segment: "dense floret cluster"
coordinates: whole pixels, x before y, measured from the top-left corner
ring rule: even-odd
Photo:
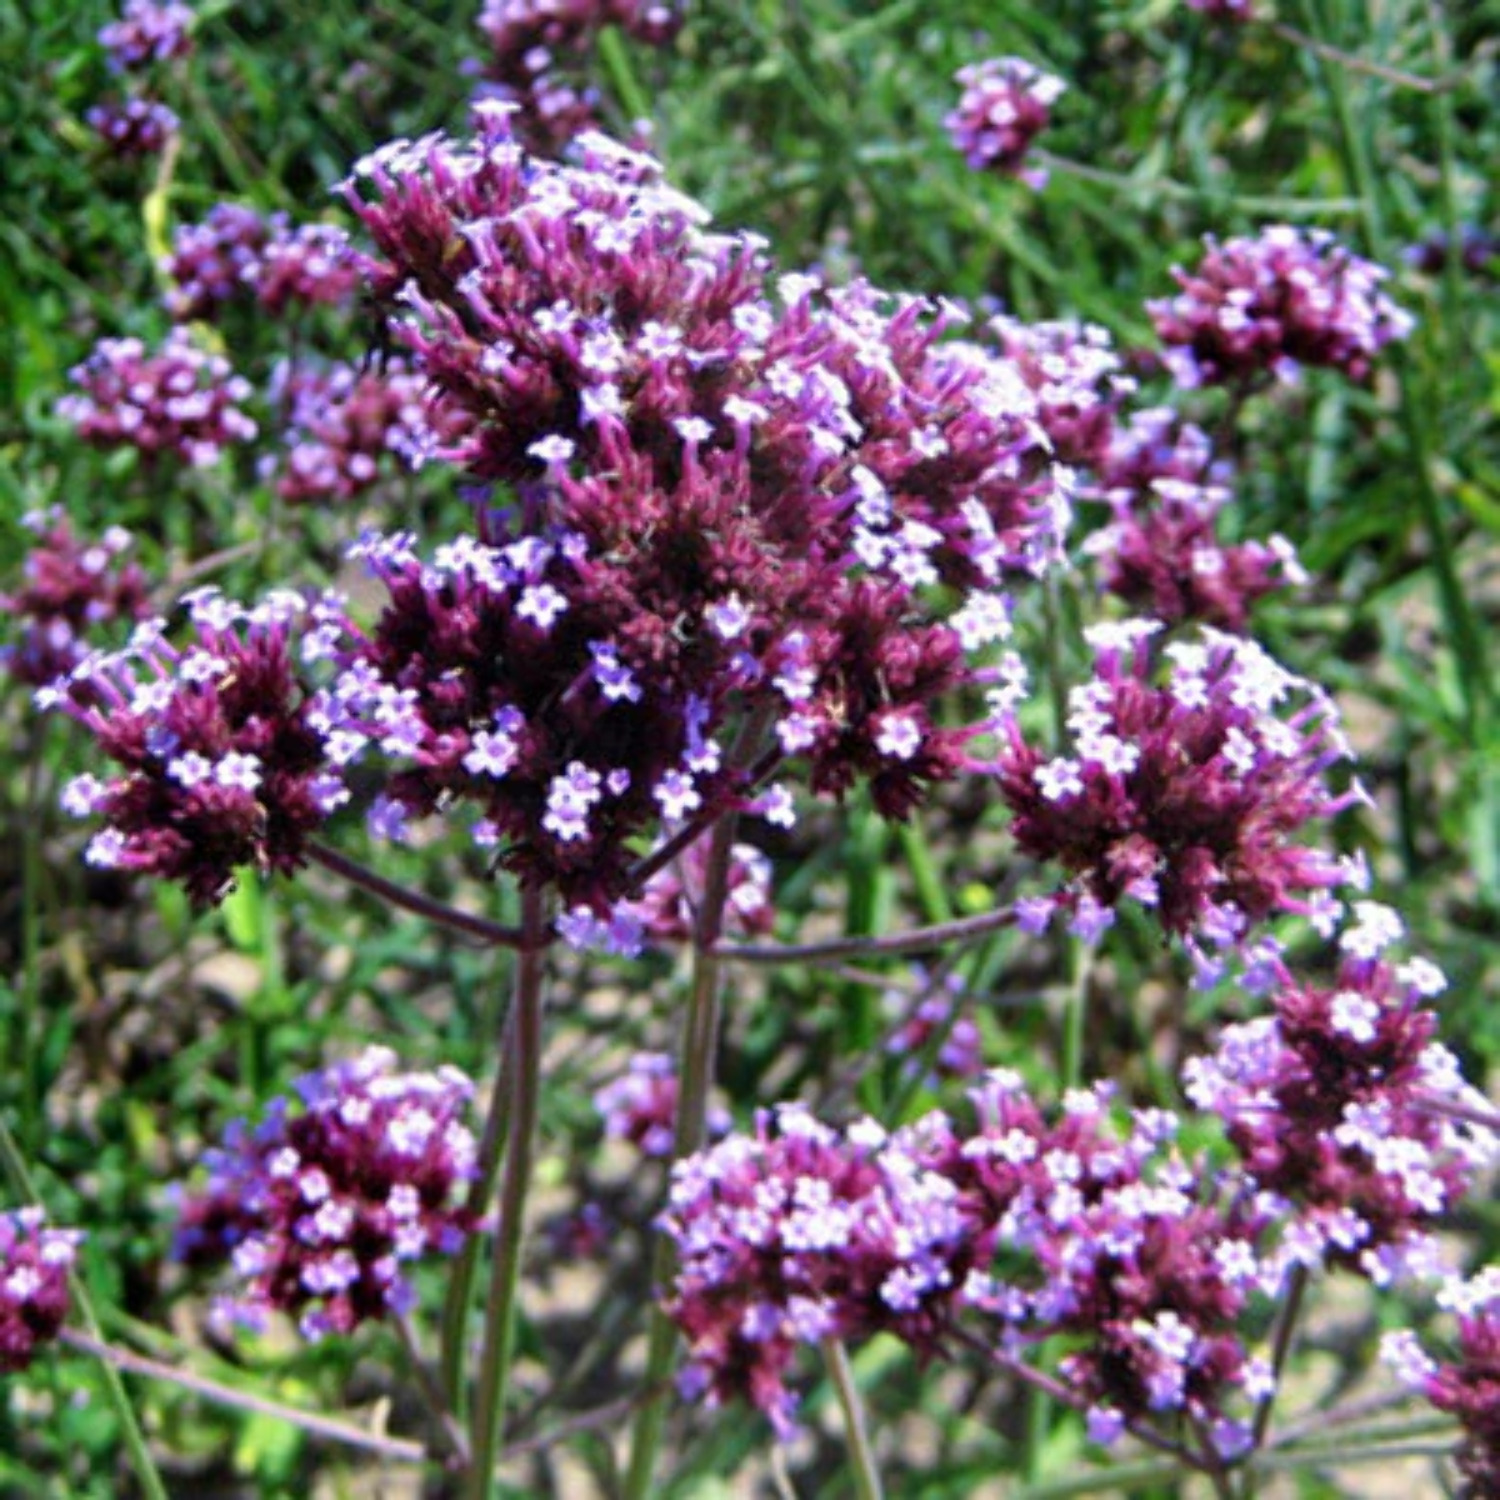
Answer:
[[[1397,914],[1372,902],[1357,902],[1353,920],[1339,936],[1344,958],[1330,986],[1300,981],[1276,964],[1271,1014],[1227,1029],[1214,1055],[1188,1062],[1184,1077],[1191,1102],[1221,1119],[1256,1186],[1301,1205],[1295,1251],[1313,1263],[1345,1264],[1383,1285],[1426,1268],[1434,1254],[1429,1231],[1463,1197],[1479,1170],[1495,1159],[1495,1134],[1434,1107],[1483,1108],[1483,1097],[1462,1082],[1455,1056],[1433,1039],[1438,1019],[1425,1002],[1445,987],[1442,973],[1426,959],[1393,964],[1381,955],[1402,933]]]
[[[107,51],[111,69],[119,74],[149,69],[152,65],[188,56],[193,49],[192,33],[195,17],[192,8],[175,0],[160,4],[155,0],[126,0],[120,19],[103,27],[97,37]]]
[[[1212,236],[1205,237],[1205,255],[1194,272],[1173,268],[1180,290],[1175,296],[1148,303],[1173,376],[1185,389],[1210,384],[1248,384],[1268,375],[1284,381],[1294,378],[1301,367],[1331,367],[1358,381],[1367,376],[1375,356],[1387,343],[1407,337],[1414,321],[1380,289],[1389,272],[1343,248],[1329,232],[1278,226],[1221,244]]]
[[[1014,715],[1002,724],[1003,743],[997,765],[999,791],[1014,815],[1011,834],[1026,855],[1060,864],[1071,877],[1057,896],[1028,903],[1026,922],[1041,925],[1059,905],[1073,912],[1075,929],[1097,935],[1124,896],[1153,909],[1164,930],[1216,948],[1232,948],[1258,923],[1279,912],[1302,912],[1326,924],[1338,914],[1332,891],[1353,877],[1349,867],[1323,850],[1293,842],[1297,835],[1362,798],[1360,788],[1335,795],[1324,773],[1350,755],[1328,695],[1282,668],[1254,643],[1206,629],[1198,642],[1178,640],[1163,648],[1170,665],[1165,685],[1157,686],[1152,639],[1160,624],[1138,621],[1094,627],[1095,676],[1069,694],[1070,753],[1052,757],[1028,741]]]
[[[1457,1324],[1456,1346],[1447,1361],[1436,1361],[1424,1351],[1415,1333],[1407,1329],[1385,1335],[1381,1355],[1403,1380],[1438,1409],[1459,1419],[1464,1434],[1454,1457],[1463,1482],[1457,1492],[1461,1500],[1489,1500],[1500,1492],[1500,1268],[1491,1265],[1467,1280],[1451,1277],[1438,1294],[1439,1305],[1454,1316]]]
[[[297,1102],[277,1098],[258,1127],[235,1124],[221,1148],[207,1153],[208,1183],[182,1201],[175,1254],[190,1266],[229,1266],[243,1285],[220,1304],[219,1316],[259,1327],[273,1310],[295,1315],[305,1337],[348,1332],[361,1322],[408,1310],[413,1292],[402,1268],[427,1254],[455,1254],[475,1224],[461,1197],[477,1166],[475,1140],[462,1119],[473,1091],[469,1080],[450,1066],[434,1072],[400,1073],[389,1049],[370,1048],[358,1058],[303,1077],[297,1085]]]
[[[1066,89],[1064,82],[1018,57],[1003,57],[965,66],[956,73],[956,82],[963,87],[959,103],[944,121],[954,147],[962,153],[970,167],[1004,176],[1019,177],[1038,186],[1046,175],[1026,167],[1026,157],[1033,140],[1049,125],[1052,106]]]
[[[598,93],[587,84],[588,67],[600,32],[610,25],[645,45],[665,46],[674,39],[682,21],[680,0],[485,0],[478,22],[489,45],[483,94],[514,106],[516,136],[533,150],[553,155],[579,134],[598,125]]]
[[[173,329],[159,349],[150,352],[139,338],[101,339],[87,360],[70,373],[81,390],[58,401],[57,414],[76,425],[80,438],[101,448],[133,448],[150,462],[168,455],[196,468],[214,465],[229,446],[256,438],[257,424],[240,406],[252,395],[248,382],[234,374],[228,360],[200,349],[183,328]]]
[[[394,362],[381,369],[359,369],[349,365],[280,367],[273,374],[269,392],[271,403],[286,414],[283,452],[264,463],[263,475],[273,477],[278,495],[289,504],[344,503],[368,492],[395,462],[411,470],[421,465],[433,441],[427,418],[423,381]]]
[[[85,120],[112,156],[125,160],[159,155],[179,130],[180,123],[176,114],[161,101],[143,97],[133,97],[124,99],[104,100],[86,110]]]
[[[56,1339],[66,1317],[69,1303],[68,1281],[82,1233],[46,1227],[40,1209],[28,1208],[0,1214],[0,1373],[14,1373],[28,1368],[38,1347]]]
[[[68,676],[37,694],[40,705],[60,709],[82,724],[124,773],[107,781],[85,773],[64,789],[62,807],[76,816],[101,816],[106,825],[87,846],[90,863],[181,881],[196,904],[216,903],[231,888],[238,866],[288,873],[303,863],[307,838],[349,796],[328,741],[328,703],[303,680],[302,671],[330,655],[343,627],[339,601],[328,596],[309,605],[297,595],[274,595],[254,609],[239,608],[210,588],[188,596],[193,641],[183,649],[169,644],[161,620],[141,624],[123,651],[90,653]]]
[[[0,670],[31,687],[43,687],[74,671],[99,633],[115,621],[137,622],[148,613],[147,582],[141,568],[123,558],[133,539],[122,527],[111,527],[94,543],[77,536],[60,507],[24,516],[23,522],[38,538],[25,555],[21,585],[12,592],[0,592],[0,609],[21,632],[17,643],[0,648]]]
[[[648,1157],[665,1158],[672,1154],[679,1085],[675,1061],[665,1053],[641,1052],[631,1056],[626,1071],[598,1090],[594,1096],[594,1107],[602,1119],[606,1138],[630,1142]],[[730,1119],[722,1109],[710,1108],[706,1125],[711,1136],[721,1135],[729,1129]]]

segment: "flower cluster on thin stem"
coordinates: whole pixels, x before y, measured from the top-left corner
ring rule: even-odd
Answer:
[[[230,1268],[241,1285],[215,1305],[218,1319],[259,1328],[271,1311],[292,1314],[306,1338],[349,1332],[360,1323],[409,1309],[414,1295],[403,1267],[429,1253],[455,1254],[475,1225],[461,1191],[475,1173],[475,1140],[462,1119],[474,1090],[468,1079],[450,1066],[431,1072],[400,1072],[390,1050],[370,1047],[362,1056],[299,1079],[296,1102],[278,1097],[253,1131],[242,1122],[232,1126],[222,1147],[207,1153],[208,1182],[183,1197],[174,1251],[186,1265]]]
[[[1052,106],[1067,88],[1063,81],[1019,57],[1002,57],[964,66],[955,76],[963,91],[956,107],[944,120],[950,138],[972,169],[1009,177],[1018,177],[1037,188],[1045,184],[1046,172],[1025,166],[1028,151],[1035,137],[1049,125]]]
[[[56,1339],[66,1317],[70,1298],[68,1282],[82,1236],[81,1232],[48,1227],[41,1209],[27,1208],[0,1214],[0,1373],[14,1373],[29,1367],[38,1348]]]

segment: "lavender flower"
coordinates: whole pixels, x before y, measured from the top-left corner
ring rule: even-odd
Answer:
[[[414,1295],[402,1267],[430,1253],[455,1254],[474,1227],[471,1213],[456,1200],[477,1169],[475,1139],[461,1120],[472,1094],[472,1083],[451,1066],[431,1073],[397,1073],[395,1054],[377,1046],[349,1062],[303,1077],[296,1085],[299,1104],[279,1097],[253,1132],[241,1123],[230,1128],[223,1148],[207,1152],[208,1183],[183,1201],[174,1254],[191,1266],[231,1265],[243,1288],[220,1304],[219,1314],[258,1327],[272,1310],[295,1315],[306,1338],[348,1332],[364,1321],[407,1310]]]
[[[675,861],[656,873],[646,885],[639,899],[624,904],[624,909],[640,921],[643,933],[656,941],[685,941],[691,938],[694,912],[701,899],[707,869],[708,839],[698,839]],[[764,936],[773,929],[775,913],[771,895],[772,865],[766,854],[748,844],[736,843],[730,853],[724,915],[725,936]]]
[[[174,112],[160,101],[141,97],[134,97],[122,100],[107,100],[91,107],[85,114],[86,122],[116,158],[132,159],[159,155],[179,129],[180,122]]]
[[[273,374],[269,393],[271,402],[288,413],[283,456],[265,464],[263,475],[274,478],[278,494],[290,504],[344,503],[369,491],[390,468],[391,457],[409,468],[419,468],[433,440],[427,420],[422,381],[395,363],[379,371],[338,364],[324,369],[280,367]]]
[[[1208,235],[1205,255],[1195,273],[1173,268],[1180,290],[1175,297],[1147,303],[1174,375],[1181,386],[1246,383],[1268,374],[1289,381],[1301,366],[1335,368],[1357,381],[1364,378],[1381,347],[1408,334],[1415,322],[1379,289],[1389,272],[1352,254],[1327,233],[1273,225],[1255,238],[1236,238],[1222,245]]]
[[[1291,840],[1312,821],[1328,818],[1360,798],[1359,789],[1335,795],[1324,782],[1325,771],[1350,755],[1328,697],[1277,665],[1256,645],[1207,629],[1198,644],[1180,642],[1165,649],[1173,665],[1166,686],[1154,687],[1150,640],[1159,625],[1138,621],[1097,627],[1089,635],[1096,654],[1095,677],[1070,693],[1068,722],[1074,741],[1068,753],[1053,758],[1029,744],[1013,716],[1002,723],[1003,747],[998,763],[1000,793],[1014,814],[1013,835],[1023,853],[1060,863],[1071,877],[1056,900],[1080,917],[1108,911],[1125,895],[1153,909],[1165,930],[1228,948],[1252,925],[1282,910],[1321,914],[1348,872],[1332,856]]]
[[[944,122],[955,148],[963,154],[970,168],[1021,178],[1038,187],[1045,183],[1045,173],[1024,170],[1026,154],[1034,138],[1049,125],[1051,108],[1067,87],[1061,80],[1016,57],[1003,57],[965,66],[955,76],[963,91],[958,104]]]
[[[273,224],[251,208],[226,202],[215,205],[201,223],[180,225],[174,235],[172,252],[162,267],[173,285],[166,298],[167,310],[176,321],[211,320],[241,292],[253,267],[257,265],[272,232]]]
[[[636,40],[655,47],[670,44],[681,24],[681,4],[652,0],[485,0],[478,22],[490,46],[484,95],[514,106],[517,137],[539,153],[554,154],[580,133],[597,126],[598,96],[584,84],[582,76],[591,57],[599,32],[611,24]]]
[[[122,527],[110,527],[96,543],[77,538],[59,507],[32,513],[22,519],[38,540],[25,557],[22,586],[12,592],[0,592],[0,609],[21,627],[19,642],[0,649],[0,670],[33,687],[42,687],[71,672],[87,654],[89,637],[114,622],[142,620],[148,611],[145,576],[137,565],[121,560],[133,540]]]
[[[189,56],[193,46],[191,32],[196,18],[190,7],[172,0],[165,4],[150,0],[126,0],[120,18],[99,30],[98,41],[108,50],[111,70],[120,73],[144,70],[152,65]]]
[[[1458,1492],[1462,1500],[1486,1500],[1500,1492],[1500,1271],[1491,1265],[1468,1282],[1454,1279],[1439,1294],[1439,1303],[1457,1316],[1457,1345],[1452,1358],[1442,1363],[1427,1356],[1410,1330],[1387,1336],[1381,1354],[1404,1379],[1439,1410],[1457,1417],[1465,1433],[1455,1458],[1464,1482]]]
[[[102,339],[86,362],[70,373],[83,393],[66,396],[57,403],[58,415],[75,424],[82,439],[103,448],[133,447],[150,463],[167,453],[192,466],[205,467],[217,462],[228,445],[252,440],[259,429],[240,407],[252,393],[248,382],[234,375],[226,359],[203,352],[181,328],[172,330],[158,351],[150,353],[138,338]]]
[[[1311,1255],[1358,1271],[1382,1284],[1425,1266],[1428,1231],[1461,1199],[1479,1171],[1499,1154],[1493,1133],[1434,1111],[1434,1102],[1482,1108],[1484,1100],[1461,1081],[1453,1055],[1433,1039],[1438,1018],[1426,1002],[1444,986],[1442,974],[1426,960],[1395,964],[1382,957],[1383,948],[1401,932],[1389,909],[1362,902],[1340,938],[1345,957],[1331,986],[1301,983],[1280,967],[1269,1016],[1227,1028],[1214,1056],[1187,1064],[1187,1093],[1197,1106],[1222,1118],[1253,1182],[1296,1206],[1300,1223],[1285,1245],[1288,1258]]]
[[[328,597],[308,607],[298,596],[279,595],[248,611],[206,588],[188,597],[195,640],[183,650],[168,644],[160,621],[141,624],[122,652],[89,654],[68,677],[37,694],[39,705],[63,711],[86,728],[124,773],[107,782],[86,774],[64,789],[63,807],[77,816],[102,815],[105,825],[88,846],[89,862],[181,881],[196,904],[215,904],[232,888],[235,869],[245,864],[286,873],[302,864],[307,837],[349,796],[329,747],[327,704],[303,685],[294,656],[299,626],[302,660],[311,663],[330,655],[343,627],[338,601]]]
[[[38,1347],[56,1338],[65,1320],[69,1302],[68,1278],[82,1234],[76,1231],[47,1228],[40,1209],[28,1208],[0,1214],[0,1373],[16,1373],[29,1367]]]
[[[646,1157],[667,1158],[672,1154],[678,1091],[676,1064],[668,1054],[641,1051],[630,1058],[627,1071],[594,1093],[594,1107],[603,1120],[605,1137],[634,1144]],[[722,1108],[710,1108],[706,1125],[711,1136],[723,1135],[730,1127],[730,1118]]]
[[[1208,16],[1213,19],[1234,22],[1245,22],[1255,18],[1256,10],[1256,0],[1185,0],[1188,8]]]

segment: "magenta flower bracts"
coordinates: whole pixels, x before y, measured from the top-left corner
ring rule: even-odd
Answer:
[[[257,425],[241,408],[252,393],[248,382],[233,373],[223,356],[207,354],[194,344],[185,330],[174,328],[158,351],[150,353],[138,338],[102,339],[86,362],[70,372],[81,391],[57,402],[58,415],[74,423],[82,439],[102,448],[134,448],[150,463],[167,454],[194,468],[214,465],[230,445],[251,441],[257,434]]]
[[[1379,289],[1389,272],[1349,252],[1325,231],[1302,231],[1285,225],[1268,228],[1256,238],[1236,238],[1222,244],[1208,235],[1205,255],[1196,271],[1173,270],[1180,289],[1175,296],[1148,304],[1174,377],[1185,389],[1208,384],[1246,384],[1266,375],[1288,381],[1303,366],[1335,368],[1354,380],[1364,380],[1377,353],[1389,342],[1407,337],[1414,320]]]
[[[1098,932],[1124,896],[1152,909],[1166,931],[1218,949],[1235,946],[1252,926],[1279,912],[1303,912],[1327,922],[1338,910],[1331,892],[1351,878],[1351,870],[1326,852],[1293,841],[1298,833],[1361,799],[1360,789],[1332,792],[1324,773],[1349,756],[1332,703],[1320,690],[1282,669],[1255,644],[1205,629],[1199,642],[1170,643],[1162,653],[1170,664],[1164,685],[1157,687],[1151,640],[1159,625],[1139,621],[1094,627],[1088,634],[1096,655],[1094,679],[1070,693],[1068,723],[1073,739],[1070,753],[1051,758],[1031,745],[1013,717],[1003,723],[998,790],[1014,814],[1013,835],[1023,853],[1062,865],[1069,878],[1054,898],[1029,904],[1028,920],[1042,921],[1059,906],[1073,912],[1075,928]]]
[[[89,654],[69,675],[37,694],[40,705],[60,709],[85,727],[123,772],[108,782],[88,774],[75,778],[62,793],[63,808],[78,816],[103,816],[105,827],[88,845],[90,863],[181,881],[196,904],[216,903],[230,888],[239,865],[289,873],[303,862],[306,838],[349,796],[327,742],[328,704],[304,684],[300,668],[328,656],[343,627],[338,602],[328,597],[309,606],[298,595],[278,595],[247,611],[207,588],[188,597],[193,643],[179,649],[167,641],[161,621],[144,622],[122,652]]]
[[[176,1241],[177,1258],[198,1268],[229,1265],[242,1286],[219,1302],[218,1316],[257,1328],[271,1311],[292,1314],[306,1337],[348,1332],[362,1322],[407,1310],[413,1294],[404,1268],[427,1254],[454,1255],[475,1225],[460,1198],[475,1169],[476,1142],[462,1119],[473,1091],[469,1080],[449,1066],[430,1073],[398,1073],[393,1052],[373,1047],[356,1059],[307,1076],[297,1084],[298,1102],[276,1099],[259,1127],[233,1126],[222,1148],[207,1153],[208,1183],[183,1199]]]
[[[70,1299],[68,1280],[82,1236],[80,1232],[46,1227],[40,1209],[30,1208],[0,1213],[0,1374],[22,1371],[30,1365],[38,1347],[54,1340],[63,1326]]]
[[[1004,57],[962,67],[955,76],[963,91],[958,104],[944,121],[952,142],[972,168],[1003,176],[1020,177],[1037,187],[1045,183],[1045,173],[1024,167],[1031,141],[1049,125],[1051,107],[1066,89],[1064,82],[1018,57]]]
[[[554,155],[581,133],[599,126],[599,96],[585,79],[601,30],[612,25],[637,42],[658,47],[670,44],[683,22],[679,0],[485,0],[478,22],[490,48],[480,95],[513,106],[517,138],[541,154]]]
[[[132,540],[122,527],[111,527],[94,543],[77,537],[59,507],[22,518],[38,539],[25,558],[21,586],[13,592],[0,592],[0,609],[21,625],[17,643],[0,648],[0,670],[37,689],[72,671],[87,653],[92,635],[117,621],[134,622],[148,614],[146,579],[139,567],[122,559]]]
[[[120,19],[100,29],[98,40],[107,50],[111,69],[118,73],[149,71],[153,65],[186,57],[191,53],[193,45],[191,33],[196,16],[190,7],[174,0],[159,4],[154,0],[125,0]]]

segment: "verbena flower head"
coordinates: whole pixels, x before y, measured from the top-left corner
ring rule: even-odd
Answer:
[[[683,20],[678,0],[487,0],[477,21],[489,44],[491,54],[485,66],[486,94],[514,106],[517,136],[533,149],[551,155],[583,131],[597,126],[597,96],[584,79],[600,30],[614,25],[634,40],[653,46],[666,46],[675,36]]]
[[[143,97],[107,100],[88,108],[84,120],[100,138],[112,156],[125,160],[159,155],[179,129],[180,122],[174,112],[160,101]]]
[[[1036,420],[1047,435],[1057,460],[1067,465],[1098,468],[1109,450],[1119,407],[1135,388],[1135,380],[1124,373],[1108,332],[1100,327],[1069,320],[1032,324],[1004,315],[992,318],[985,327],[1037,399]]]
[[[957,106],[944,120],[951,139],[971,168],[1013,177],[1019,176],[1039,186],[1046,174],[1025,171],[1025,158],[1034,138],[1049,125],[1051,108],[1067,85],[1019,57],[1002,57],[962,67],[955,76],[963,91]]]
[[[261,307],[277,316],[289,306],[348,306],[359,292],[360,276],[346,232],[336,226],[319,223],[292,225],[281,216],[272,219],[272,231],[257,256],[246,265],[243,275]]]
[[[193,47],[191,32],[195,21],[194,13],[189,6],[173,1],[158,3],[154,0],[125,0],[120,19],[103,27],[97,38],[107,51],[112,72],[123,73],[149,69],[151,65],[189,56]]]
[[[702,899],[708,864],[709,838],[696,840],[676,859],[656,873],[646,885],[639,900],[625,903],[623,908],[641,924],[642,936],[659,941],[687,941],[692,935],[694,915]],[[730,852],[723,920],[724,935],[738,937],[767,935],[774,927],[775,909],[772,899],[772,866],[769,857],[749,844],[735,843]]]
[[[394,1053],[377,1046],[353,1060],[303,1077],[296,1086],[297,1100],[277,1099],[254,1130],[240,1123],[227,1132],[224,1147],[206,1153],[207,1184],[183,1198],[175,1245],[176,1257],[195,1267],[230,1266],[242,1286],[223,1301],[218,1314],[258,1327],[272,1310],[294,1315],[307,1338],[350,1331],[362,1322],[409,1309],[414,1292],[403,1268],[428,1254],[454,1255],[475,1225],[461,1195],[476,1171],[476,1142],[462,1119],[472,1094],[472,1083],[451,1066],[432,1072],[399,1072]]]
[[[688,1361],[680,1382],[686,1392],[716,1404],[742,1396],[764,1412],[783,1436],[791,1432],[795,1402],[783,1379],[798,1347],[828,1337],[863,1338],[882,1328],[906,1329],[916,1338],[930,1323],[925,1304],[950,1290],[949,1263],[966,1229],[951,1185],[895,1144],[872,1122],[842,1138],[798,1106],[785,1105],[760,1117],[755,1137],[736,1136],[677,1165],[662,1226],[677,1247],[678,1273],[666,1307],[688,1342]]]
[[[1236,22],[1244,22],[1255,18],[1257,0],[1186,0],[1187,7],[1217,20]]]
[[[242,293],[273,231],[273,223],[249,207],[231,202],[216,203],[202,222],[180,224],[174,234],[172,251],[162,267],[172,285],[165,299],[170,316],[183,322],[216,317],[220,309]]]
[[[38,1347],[56,1338],[65,1320],[69,1303],[68,1280],[82,1232],[46,1227],[41,1209],[27,1208],[11,1212],[0,1212],[0,1373],[16,1373],[29,1367]]]
[[[0,670],[33,687],[42,687],[71,672],[89,651],[92,639],[114,622],[142,620],[148,612],[146,579],[139,566],[122,558],[133,538],[122,527],[110,527],[95,543],[76,536],[60,507],[22,518],[38,539],[25,556],[21,585],[13,592],[0,592],[0,608],[20,629],[19,641],[0,649]]]
[[[1023,853],[1062,865],[1069,878],[1055,900],[1091,928],[1107,922],[1116,903],[1126,896],[1153,910],[1165,931],[1223,948],[1235,945],[1251,926],[1280,911],[1325,915],[1349,871],[1328,853],[1293,841],[1312,823],[1329,818],[1361,797],[1359,789],[1335,795],[1324,774],[1350,754],[1327,695],[1279,666],[1257,645],[1211,630],[1164,648],[1171,667],[1158,687],[1150,639],[1161,626],[1139,621],[1097,626],[1088,634],[1096,655],[1093,679],[1070,692],[1068,723],[1073,742],[1061,756],[1051,756],[1029,742],[1014,717],[1003,720],[998,789],[1014,816],[1012,834]]]
[[[160,620],[141,624],[124,651],[90,654],[64,679],[37,694],[40,706],[60,709],[79,722],[124,770],[110,781],[81,775],[65,788],[61,804],[76,816],[102,816],[105,826],[90,842],[86,857],[93,864],[181,881],[196,904],[217,903],[231,888],[237,866],[288,872],[302,864],[307,837],[348,797],[339,762],[328,749],[326,704],[304,682],[301,669],[330,655],[343,626],[338,601],[328,597],[309,606],[298,596],[281,594],[248,611],[206,588],[188,597],[193,640],[182,649],[169,644]]]
[[[319,502],[344,503],[366,493],[397,464],[412,470],[421,466],[433,441],[424,398],[424,382],[394,361],[381,370],[342,365],[319,367],[281,365],[273,374],[268,393],[271,404],[287,413],[282,452],[263,464],[263,477],[273,478],[279,497],[293,505]]]
[[[1212,235],[1205,238],[1205,255],[1194,272],[1173,268],[1180,290],[1174,297],[1147,303],[1159,336],[1167,347],[1167,361],[1179,385],[1244,384],[1267,375],[1288,381],[1304,366],[1333,368],[1356,380],[1364,379],[1381,347],[1408,334],[1415,322],[1380,290],[1389,272],[1343,248],[1328,232],[1282,226],[1268,227],[1256,237],[1235,238],[1221,245]]]
[[[82,439],[101,448],[134,448],[150,463],[167,454],[196,468],[215,464],[229,445],[251,441],[257,434],[257,425],[240,407],[252,395],[248,382],[234,374],[227,360],[199,349],[185,330],[177,327],[154,353],[137,338],[111,338],[100,341],[88,359],[69,373],[82,392],[64,397],[57,404],[58,415],[74,423]]]
[[[1465,274],[1480,279],[1492,281],[1500,276],[1500,236],[1474,224],[1462,225],[1458,233],[1458,263]],[[1449,238],[1445,230],[1434,230],[1403,253],[1403,260],[1409,267],[1426,275],[1435,276],[1442,274],[1449,260]]]
[[[1434,1039],[1438,1020],[1428,1001],[1445,986],[1440,970],[1426,960],[1392,962],[1383,951],[1400,936],[1401,924],[1390,909],[1360,901],[1339,940],[1344,956],[1332,984],[1301,982],[1283,969],[1272,993],[1273,1014],[1227,1029],[1215,1054],[1187,1064],[1186,1092],[1196,1105],[1222,1119],[1252,1181],[1294,1205],[1299,1221],[1285,1252],[1347,1266],[1382,1284],[1426,1267],[1429,1231],[1463,1196],[1482,1167],[1500,1157],[1500,1143],[1492,1132],[1439,1112],[1444,1104],[1483,1109],[1484,1099],[1462,1081],[1453,1055]]]
[[[1491,1265],[1468,1280],[1452,1279],[1439,1294],[1439,1304],[1457,1317],[1457,1341],[1449,1359],[1438,1362],[1423,1351],[1414,1333],[1407,1330],[1385,1336],[1381,1355],[1411,1387],[1421,1392],[1437,1409],[1458,1418],[1464,1434],[1455,1458],[1463,1483],[1457,1493],[1464,1500],[1489,1500],[1500,1492],[1500,1268]]]
[[[885,1014],[896,1022],[885,1043],[886,1051],[904,1062],[906,1069],[915,1071],[930,1051],[931,1078],[926,1081],[973,1078],[983,1071],[982,1038],[973,1019],[962,1012],[967,992],[962,976],[955,973],[937,980],[920,966],[913,966],[912,978],[918,990],[915,995],[904,989],[891,989],[881,998]]]
[[[1231,497],[1228,488],[1159,477],[1143,499],[1128,491],[1115,493],[1112,522],[1087,538],[1083,550],[1098,559],[1100,586],[1140,612],[1168,624],[1192,621],[1239,635],[1247,630],[1251,609],[1260,598],[1284,586],[1307,582],[1290,541],[1277,535],[1265,542],[1224,543],[1217,535],[1217,521]]]
[[[955,773],[968,731],[937,726],[931,706],[969,676],[965,653],[1008,631],[1007,580],[1043,571],[1057,556],[1068,503],[1034,419],[1036,400],[1005,358],[945,338],[955,312],[857,285],[834,293],[808,277],[773,277],[758,242],[707,232],[702,210],[661,184],[655,162],[598,137],[584,137],[571,166],[530,160],[512,139],[506,110],[481,109],[476,140],[395,143],[361,165],[372,199],[350,196],[384,258],[370,266],[375,293],[402,309],[395,331],[435,390],[434,421],[451,431],[438,455],[513,488],[514,502],[482,508],[475,534],[421,558],[409,537],[369,537],[359,549],[391,596],[346,692],[350,731],[415,762],[393,779],[380,819],[391,829],[461,797],[481,804],[477,834],[509,869],[599,913],[623,892],[631,851],[652,829],[710,817],[745,798],[750,775],[728,759],[736,723],[768,723],[773,758],[803,760],[813,791],[836,797],[866,779],[882,813],[903,817],[931,784]],[[928,590],[935,583],[958,589],[959,613]]]
[[[603,1120],[605,1137],[628,1142],[650,1157],[666,1158],[672,1155],[679,1088],[676,1065],[672,1057],[664,1053],[638,1052],[631,1057],[626,1071],[594,1093],[594,1107]],[[708,1111],[707,1129],[715,1137],[727,1131],[731,1123],[726,1111],[715,1107]]]

